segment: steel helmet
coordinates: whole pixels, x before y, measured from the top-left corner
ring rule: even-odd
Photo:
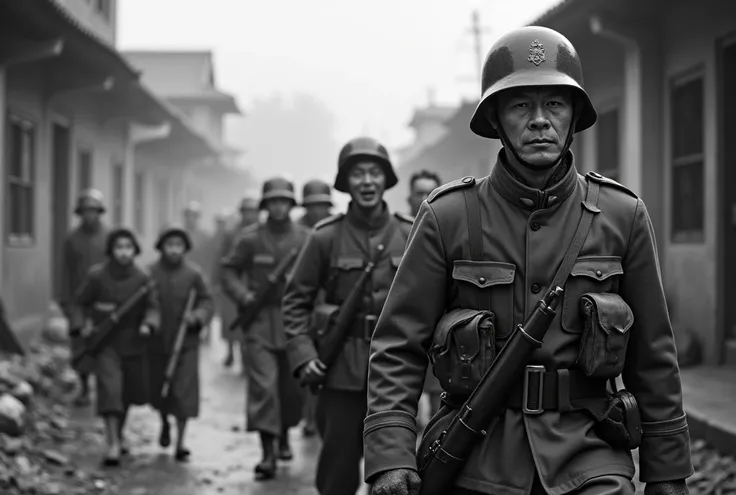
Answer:
[[[483,65],[481,82],[482,92],[481,98],[470,123],[470,127],[473,132],[483,137],[499,139],[499,134],[488,119],[488,111],[498,93],[509,88],[540,86],[566,86],[574,89],[577,97],[575,108],[577,120],[574,131],[579,132],[591,127],[597,121],[597,114],[587,94],[583,88],[583,77],[581,61],[574,47],[567,38],[552,29],[536,26],[530,26],[516,29],[499,38],[490,50]]]
[[[296,206],[296,200],[294,192],[294,184],[286,178],[280,177],[274,177],[264,182],[262,189],[262,194],[259,206],[259,209],[265,209],[266,202],[270,199],[274,199],[278,198],[291,200],[292,205]]]
[[[106,241],[106,248],[105,252],[107,256],[112,256],[114,244],[118,238],[126,238],[130,239],[134,247],[135,255],[140,255],[141,251],[140,245],[135,234],[131,229],[124,227],[120,227],[111,231],[108,235]]]
[[[315,179],[304,184],[302,193],[302,206],[306,206],[316,204],[326,204],[333,206],[331,195],[331,188],[329,184],[323,181]]]
[[[184,213],[190,213],[201,214],[202,208],[201,209],[201,204],[197,201],[189,201],[184,209]]]
[[[246,193],[242,199],[239,204],[238,211],[242,212],[250,210],[259,210],[259,201],[257,197],[257,193]]]
[[[350,167],[359,159],[371,159],[376,160],[377,164],[381,166],[386,176],[386,182],[385,189],[387,190],[398,184],[398,179],[393,169],[387,149],[375,139],[368,137],[358,137],[350,141],[344,146],[340,152],[338,160],[338,172],[336,177],[334,186],[337,191],[348,193],[349,191],[347,178]]]
[[[77,199],[77,203],[75,209],[75,214],[79,215],[83,209],[90,208],[97,209],[100,213],[104,213],[106,209],[104,205],[104,196],[99,190],[93,189],[86,189],[80,193]]]
[[[177,225],[171,225],[163,228],[160,232],[157,241],[155,245],[155,249],[161,251],[164,243],[167,239],[173,236],[178,236],[184,241],[186,252],[192,249],[192,245],[190,236],[183,226]]]

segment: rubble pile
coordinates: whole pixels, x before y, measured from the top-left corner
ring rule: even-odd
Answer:
[[[69,368],[69,349],[57,329],[52,328],[43,332],[42,339],[31,345],[27,356],[23,357],[0,354],[0,493],[10,495],[102,494],[107,489],[107,483],[78,470],[62,451],[61,447],[82,438],[82,433],[68,423],[68,407],[77,392],[78,381],[74,372]]]
[[[691,495],[724,495],[736,493],[736,459],[726,456],[721,456],[715,451],[707,447],[706,443],[701,440],[695,440],[691,446],[692,458],[696,473],[687,481]]]

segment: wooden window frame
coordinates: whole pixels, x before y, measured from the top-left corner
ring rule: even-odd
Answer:
[[[124,223],[125,189],[125,162],[115,159],[113,159],[111,163],[112,174],[111,175],[111,190],[112,194],[111,203],[111,221],[114,226],[122,226]],[[117,180],[118,171],[120,171],[121,176],[119,177],[120,181]]]
[[[94,188],[95,177],[94,170],[95,154],[94,150],[91,146],[83,145],[79,145],[76,147],[75,160],[76,177],[77,195],[81,194],[85,189]],[[87,185],[83,184],[83,176],[82,172],[83,170],[81,156],[84,153],[89,154],[89,180]]]
[[[6,244],[11,247],[29,247],[35,244],[36,224],[35,218],[36,208],[36,172],[38,153],[38,124],[30,119],[22,117],[16,113],[10,111],[6,116],[7,125],[6,138],[7,147],[6,154],[6,166],[5,170],[6,182],[5,190],[7,195],[6,204],[7,211],[6,216]],[[24,130],[21,140],[25,140],[26,131],[30,131],[30,144],[28,162],[22,165],[24,177],[17,177],[12,174],[11,169],[12,152],[11,147],[12,140],[11,136],[13,127],[18,125]],[[23,228],[28,230],[23,232],[13,232],[13,213],[18,210],[12,202],[13,195],[11,191],[13,187],[22,187],[28,195],[29,209],[27,223]],[[21,160],[25,161],[25,153],[21,152]]]
[[[618,182],[621,182],[621,174],[622,170],[621,163],[621,144],[622,140],[621,127],[621,122],[622,112],[620,103],[616,101],[603,106],[598,110],[599,122],[604,115],[611,112],[616,112],[617,116],[617,136],[618,158],[618,162],[615,169],[602,169],[598,160],[601,140],[600,127],[597,125],[595,129],[596,133],[595,139],[596,145],[596,161],[598,170],[596,170],[599,174],[612,179]]]

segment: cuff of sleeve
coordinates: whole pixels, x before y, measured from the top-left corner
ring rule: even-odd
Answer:
[[[306,335],[298,335],[287,340],[287,354],[292,373],[295,377],[299,369],[307,363],[319,357],[312,339]]]
[[[385,411],[369,415],[364,421],[364,449],[365,467],[364,478],[367,483],[371,483],[375,476],[386,471],[396,469],[417,469],[416,456],[416,443],[417,437],[416,420],[411,414],[401,411]]]
[[[655,422],[642,422],[642,431],[643,435],[642,442],[639,448],[640,456],[640,481],[646,483],[655,483],[686,479],[694,473],[693,465],[691,460],[690,439],[686,415],[670,420]]]

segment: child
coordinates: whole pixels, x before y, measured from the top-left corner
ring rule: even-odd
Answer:
[[[199,333],[210,321],[214,312],[213,300],[208,286],[197,266],[185,260],[185,254],[192,248],[190,237],[183,228],[169,227],[161,233],[155,247],[161,254],[159,261],[150,266],[150,270],[158,288],[161,305],[161,329],[151,342],[150,354],[152,405],[160,412],[162,425],[159,443],[162,447],[168,447],[171,441],[168,415],[175,417],[177,425],[177,437],[175,451],[175,460],[186,461],[191,453],[183,444],[188,419],[197,417],[199,412]],[[177,334],[182,323],[186,324],[186,334],[170,386],[170,391],[164,403],[161,396],[167,365],[173,353]],[[196,293],[192,310],[184,315],[190,290]]]
[[[97,412],[104,419],[108,448],[103,463],[108,466],[118,466],[121,454],[125,452],[121,439],[129,406],[149,403],[146,349],[147,339],[159,326],[159,313],[157,295],[150,276],[134,263],[134,259],[141,251],[133,231],[120,227],[109,233],[106,244],[106,261],[91,268],[77,295],[77,303],[84,321],[82,334],[89,337],[95,327],[106,320],[142,290],[148,289],[129,310],[112,318],[114,322],[110,335],[96,357],[97,399]]]

